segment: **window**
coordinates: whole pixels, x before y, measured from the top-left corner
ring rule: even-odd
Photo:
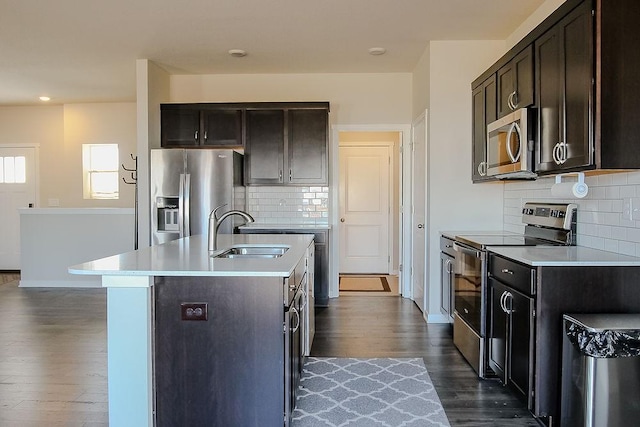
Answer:
[[[26,158],[23,156],[9,156],[5,157],[0,157],[0,183],[5,183],[9,184],[13,183],[20,184],[26,183]]]
[[[85,199],[119,199],[119,165],[118,144],[83,144],[83,172],[84,176],[83,195]]]

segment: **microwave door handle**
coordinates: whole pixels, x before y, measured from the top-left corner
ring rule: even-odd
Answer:
[[[514,155],[512,150],[511,137],[515,131],[519,139],[521,138],[520,129],[517,123],[513,122],[511,125],[507,134],[506,142],[507,153],[512,162],[512,163],[516,163],[519,159],[521,150],[519,149],[515,156]]]

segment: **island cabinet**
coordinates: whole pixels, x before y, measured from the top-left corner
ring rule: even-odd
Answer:
[[[166,148],[193,147],[243,147],[243,112],[242,108],[221,104],[161,104],[161,147]]]
[[[245,173],[245,184],[250,185],[328,185],[328,103],[299,103],[281,108],[251,108],[246,111]]]
[[[640,311],[640,264],[636,261],[631,265],[594,265],[597,261],[582,263],[569,260],[565,265],[530,265],[490,252],[488,263],[488,282],[487,287],[489,298],[487,342],[490,366],[500,380],[511,387],[527,404],[530,411],[548,425],[556,425],[560,415],[562,364],[563,313],[636,313]],[[559,249],[566,253],[572,249]]]
[[[472,143],[473,147],[472,156],[472,178],[473,182],[479,182],[494,179],[487,176],[487,161],[486,157],[487,145],[487,125],[497,119],[497,101],[496,74],[492,75],[472,90]]]
[[[534,61],[533,46],[529,45],[506,64],[501,67],[497,72],[497,97],[498,101],[497,106],[498,110],[497,115],[500,118],[520,108],[528,107],[534,103],[534,71],[533,73]]]

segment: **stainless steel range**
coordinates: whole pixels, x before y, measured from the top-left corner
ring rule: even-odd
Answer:
[[[552,246],[576,244],[576,227],[577,205],[573,204],[539,203],[525,203],[522,212],[522,220],[525,225],[525,234],[501,231],[491,232],[472,232],[456,234],[454,245],[455,252],[454,285],[454,343],[481,378],[493,377],[493,373],[487,364],[487,349],[485,343],[487,320],[487,247],[494,246]]]

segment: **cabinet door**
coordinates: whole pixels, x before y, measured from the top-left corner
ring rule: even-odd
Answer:
[[[449,317],[453,316],[453,307],[451,303],[452,299],[452,275],[454,258],[446,254],[441,252],[440,256],[441,264],[441,313]]]
[[[498,93],[497,97],[498,119],[519,108],[523,108],[532,105],[534,101],[533,57],[533,46],[529,46],[517,55],[508,63],[498,70],[497,75],[497,89]]]
[[[207,146],[221,146],[225,147],[234,146],[243,146],[242,127],[242,110],[202,110],[202,145]]]
[[[535,42],[536,74],[536,91],[539,119],[536,153],[536,171],[543,174],[587,167],[593,164],[592,122],[591,118],[592,110],[592,20],[590,2],[586,2],[573,11]]]
[[[494,179],[486,176],[486,149],[487,125],[497,119],[497,102],[496,77],[494,74],[472,92],[473,124],[472,144],[473,148],[472,155],[472,178],[473,182],[479,182]]]
[[[289,173],[287,182],[294,184],[304,184],[327,185],[328,181],[327,175],[328,115],[327,110],[288,110],[288,141],[287,154]]]
[[[200,135],[200,112],[198,108],[192,109],[161,109],[161,146],[165,148],[178,147],[186,147],[199,145]]]
[[[489,365],[502,382],[506,384],[507,354],[508,324],[508,315],[503,309],[503,303],[504,297],[507,291],[507,287],[492,278],[489,278],[489,321],[490,321],[488,337],[489,347]]]
[[[534,303],[533,299],[515,290],[509,289],[509,298],[505,301],[510,311],[509,336],[509,360],[507,374],[507,383],[511,384],[527,398],[528,404],[528,408],[532,410],[531,391],[533,368],[532,366],[534,334],[533,327],[533,317]]]
[[[250,184],[260,184],[271,185],[283,183],[284,161],[285,120],[283,110],[246,110],[245,169],[245,183]]]

